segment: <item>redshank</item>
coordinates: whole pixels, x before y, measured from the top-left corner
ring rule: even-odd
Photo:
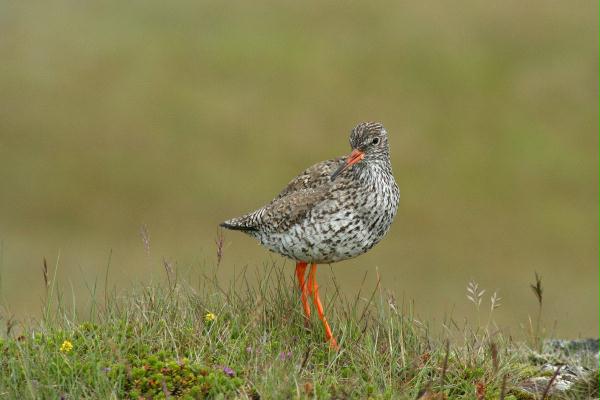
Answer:
[[[306,324],[311,314],[308,298],[311,295],[318,314],[324,326],[326,337],[332,347],[337,348],[337,343],[325,316],[319,294],[316,273],[317,264],[328,264],[352,258],[364,253],[380,241],[388,231],[397,211],[400,193],[392,173],[387,132],[381,123],[373,122],[359,123],[350,133],[351,152],[348,156],[327,160],[311,166],[294,179],[268,204],[250,213],[223,222],[221,226],[229,229],[242,231],[259,240],[263,247],[296,261],[296,274],[300,289]],[[309,263],[308,281],[305,275]]]

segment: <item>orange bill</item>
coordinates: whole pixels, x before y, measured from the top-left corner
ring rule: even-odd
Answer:
[[[335,180],[338,175],[340,174],[349,167],[359,162],[364,159],[364,152],[361,151],[357,149],[354,149],[350,155],[347,158],[344,164],[341,165],[331,176],[331,181]]]

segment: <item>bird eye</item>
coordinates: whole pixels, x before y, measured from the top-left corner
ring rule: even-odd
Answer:
[[[380,137],[377,137],[372,140],[372,144],[376,145],[379,144],[380,139],[378,138]]]

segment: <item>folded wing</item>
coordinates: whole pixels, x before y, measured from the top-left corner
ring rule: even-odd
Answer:
[[[295,178],[270,202],[261,208],[255,211],[237,218],[230,219],[221,224],[225,228],[244,231],[251,233],[256,231],[275,232],[284,232],[293,225],[300,222],[315,205],[327,198],[331,184],[330,177],[343,161],[343,157],[318,163],[308,168]]]

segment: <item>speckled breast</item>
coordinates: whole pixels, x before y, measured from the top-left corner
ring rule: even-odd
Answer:
[[[279,233],[269,233],[257,232],[257,237],[263,245],[270,250],[295,260],[313,263],[331,263],[352,258],[364,253],[370,249],[382,239],[387,232],[395,216],[399,200],[399,191],[393,179],[387,185],[382,182],[358,185],[352,188],[340,188],[332,190],[329,198],[313,208],[301,222],[290,227],[287,231]]]

